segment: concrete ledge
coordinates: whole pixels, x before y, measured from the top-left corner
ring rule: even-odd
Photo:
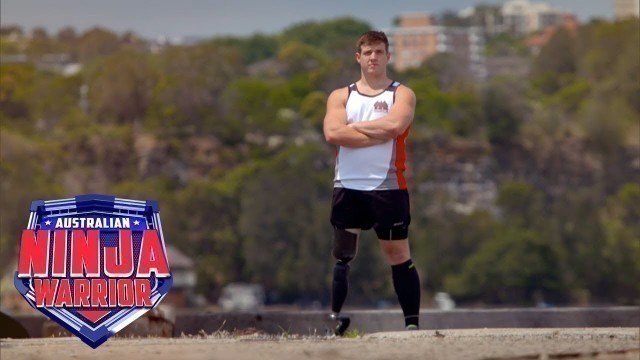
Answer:
[[[523,308],[501,309],[458,309],[450,311],[422,309],[420,321],[421,328],[426,330],[445,329],[506,328],[570,328],[593,327],[640,327],[640,307],[586,307],[584,308]],[[258,312],[216,312],[188,311],[178,312],[175,316],[173,336],[201,334],[203,332],[209,334],[219,331],[231,332],[252,329],[272,334],[322,335],[331,330],[333,325],[327,321],[327,311],[288,311],[266,310]],[[351,328],[366,333],[389,331],[396,331],[404,327],[403,317],[400,310],[355,310],[345,312],[352,320]],[[26,328],[31,337],[42,337],[44,324],[47,318],[40,314],[12,316]]]
[[[420,323],[422,329],[463,329],[486,328],[568,328],[591,327],[640,327],[640,307],[604,307],[602,308],[552,308],[492,309],[454,310],[450,311],[428,310],[421,310]],[[203,331],[208,334],[218,331],[231,331],[252,328],[273,334],[285,333],[306,335],[315,334],[323,334],[331,329],[333,325],[327,321],[327,311],[264,311],[253,313],[183,313],[176,316],[174,335],[189,334],[197,334]],[[367,333],[386,331],[395,331],[405,328],[401,310],[360,310],[358,311],[345,311],[344,314],[352,318],[351,328]]]

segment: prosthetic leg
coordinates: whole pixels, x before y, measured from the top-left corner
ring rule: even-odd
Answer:
[[[357,241],[360,231],[359,229],[340,229],[334,228],[334,246],[332,254],[337,261],[334,268],[332,287],[332,312],[329,317],[332,322],[336,322],[334,334],[342,337],[350,324],[350,317],[341,315],[340,312],[347,296],[349,286],[348,281],[349,272],[350,268],[349,263],[356,255],[357,251]]]

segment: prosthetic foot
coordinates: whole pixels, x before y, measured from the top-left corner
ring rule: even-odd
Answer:
[[[350,319],[348,316],[344,316],[337,314],[334,313],[329,316],[330,320],[337,323],[334,330],[334,334],[337,336],[343,336],[350,324]]]

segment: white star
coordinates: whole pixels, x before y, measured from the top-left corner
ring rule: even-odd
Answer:
[[[132,223],[134,223],[135,226],[136,224],[136,226],[140,224],[140,221],[136,220]]]
[[[51,222],[52,221],[49,220],[45,221],[45,225],[49,226],[50,224],[51,226]]]

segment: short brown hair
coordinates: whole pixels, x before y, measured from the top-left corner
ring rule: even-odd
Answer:
[[[389,42],[387,37],[385,33],[381,31],[367,31],[361,35],[358,39],[356,43],[357,48],[357,52],[360,53],[362,45],[370,45],[378,43],[384,43],[386,52],[388,52],[389,48]]]

